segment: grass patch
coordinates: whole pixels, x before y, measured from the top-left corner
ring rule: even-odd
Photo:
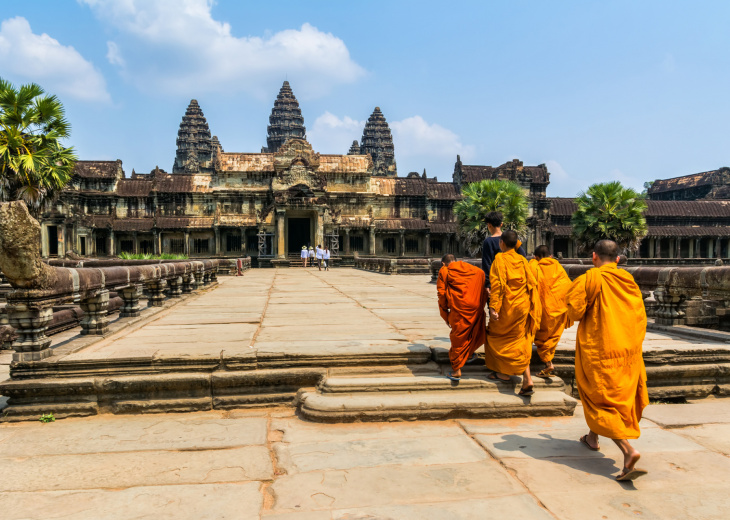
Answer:
[[[189,256],[182,254],[174,254],[164,253],[159,255],[147,254],[120,253],[117,257],[124,260],[187,260]]]

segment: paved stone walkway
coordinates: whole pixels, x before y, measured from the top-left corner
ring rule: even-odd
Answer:
[[[482,420],[335,425],[308,423],[297,419],[289,409],[131,416],[101,416],[52,422],[0,424],[0,516],[4,519],[131,519],[250,519],[281,520],[410,519],[419,520],[503,518],[516,519],[725,519],[730,506],[727,484],[730,474],[730,399],[706,400],[695,404],[650,406],[642,423],[643,435],[635,444],[643,453],[641,465],[651,473],[633,484],[616,483],[620,451],[604,440],[602,453],[590,452],[576,440],[586,430],[580,407],[573,418]]]

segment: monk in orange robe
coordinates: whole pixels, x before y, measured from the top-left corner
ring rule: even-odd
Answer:
[[[533,340],[538,329],[541,315],[540,304],[535,273],[527,260],[516,251],[519,241],[515,231],[504,231],[500,238],[501,253],[497,254],[491,266],[490,275],[491,292],[489,302],[490,318],[487,333],[487,345],[485,349],[486,367],[496,372],[488,377],[494,380],[509,383],[511,375],[523,375],[523,382],[519,395],[528,396],[534,393],[529,369]]]
[[[579,440],[590,449],[596,451],[600,449],[598,435],[613,439],[623,453],[623,468],[616,480],[632,480],[647,473],[635,467],[641,455],[628,441],[640,436],[639,421],[648,402],[645,368],[642,353],[642,344],[646,332],[647,318],[640,290],[630,273],[617,267],[619,249],[615,241],[601,240],[596,244],[593,254],[594,267],[573,282],[567,294],[568,318],[580,322],[577,332],[575,360],[575,376],[587,423],[591,431]]]
[[[540,298],[542,309],[540,325],[534,340],[539,357],[545,365],[544,369],[536,375],[539,377],[549,377],[554,375],[554,367],[552,362],[557,345],[565,328],[573,325],[567,317],[566,295],[572,283],[565,270],[558,261],[551,257],[549,248],[545,245],[541,245],[534,251],[534,257],[529,263],[534,264],[537,270],[538,291]]]
[[[448,377],[457,382],[461,375],[461,368],[469,361],[475,358],[475,351],[485,343],[486,333],[486,316],[485,309],[487,301],[484,272],[479,268],[465,262],[457,261],[452,253],[442,257],[442,266],[439,272],[437,283],[438,303],[441,316],[451,329],[450,335],[451,347],[449,353],[452,370]]]

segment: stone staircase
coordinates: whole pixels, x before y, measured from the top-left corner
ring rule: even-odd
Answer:
[[[322,379],[315,389],[303,389],[297,394],[296,404],[302,417],[312,421],[327,422],[379,421],[396,420],[420,420],[454,418],[497,418],[572,415],[578,401],[565,393],[563,381],[556,377],[548,379],[534,378],[535,394],[530,397],[522,397],[516,394],[521,386],[521,377],[513,377],[510,384],[500,383],[487,379],[488,372],[480,362],[477,366],[468,366],[463,369],[461,382],[453,382],[444,376],[445,371],[450,370],[449,365],[429,364],[412,373],[367,370],[363,375],[356,372],[340,374],[334,372]]]

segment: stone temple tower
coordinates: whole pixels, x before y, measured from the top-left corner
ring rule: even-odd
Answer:
[[[306,130],[298,101],[294,95],[288,81],[285,80],[275,101],[269,120],[267,143],[266,151],[273,153],[277,152],[282,145],[290,138],[306,139]]]
[[[212,148],[211,133],[207,122],[197,100],[193,99],[188,106],[179,128],[177,140],[177,148],[175,161],[173,167],[172,173],[210,171],[212,167]]]
[[[394,147],[391,132],[387,123],[379,107],[376,107],[374,111],[369,118],[365,126],[361,142],[360,149],[361,154],[369,154],[372,156],[374,168],[374,175],[383,176],[397,176],[396,164],[394,154]]]

